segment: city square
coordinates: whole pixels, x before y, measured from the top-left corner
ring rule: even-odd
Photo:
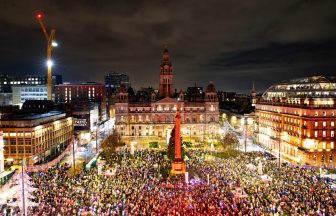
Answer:
[[[20,0],[16,2],[2,1],[0,9],[0,39],[0,120],[0,216],[78,215],[82,216],[185,215],[294,215],[336,215],[336,152],[335,148],[336,112],[336,46],[334,26],[336,4],[331,1],[278,1],[232,2],[228,0],[203,2],[179,1],[103,1],[99,2],[79,1],[42,2],[33,0],[28,4]]]

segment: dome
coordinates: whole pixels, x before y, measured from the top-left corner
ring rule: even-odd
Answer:
[[[287,98],[336,98],[336,77],[332,76],[329,77],[325,76],[313,76],[309,77],[287,80],[289,81],[283,81],[275,84],[270,87],[265,91],[263,95],[263,99],[282,98],[284,97]]]
[[[216,89],[213,83],[211,82],[210,82],[207,87],[206,89],[206,93],[216,93]]]

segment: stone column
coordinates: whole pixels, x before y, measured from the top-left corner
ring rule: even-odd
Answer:
[[[180,113],[177,109],[175,120],[175,160],[180,159],[182,159],[181,150],[181,144],[180,127],[180,122],[181,120]]]
[[[176,114],[175,119],[175,155],[174,160],[172,163],[171,175],[184,175],[186,171],[185,162],[183,161],[181,149],[181,144],[180,127],[181,119],[180,115],[179,106],[177,106]]]

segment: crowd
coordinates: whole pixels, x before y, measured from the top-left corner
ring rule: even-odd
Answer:
[[[190,173],[191,178],[199,178],[199,181],[190,181],[193,183],[186,184],[184,178],[174,177],[168,177],[170,163],[163,153],[159,151],[142,150],[144,151],[136,151],[134,156],[127,152],[110,154],[104,156],[106,164],[100,176],[96,167],[88,171],[84,169],[79,173],[74,175],[69,172],[70,166],[66,164],[56,166],[45,172],[31,173],[33,184],[39,190],[33,191],[34,201],[40,205],[29,209],[28,215],[335,215],[336,197],[336,191],[330,188],[326,180],[320,178],[315,170],[289,165],[284,165],[278,170],[276,162],[269,160],[262,160],[263,167],[262,172],[270,177],[271,181],[263,181],[257,171],[248,169],[247,164],[253,164],[257,166],[259,162],[265,156],[260,153],[249,153],[226,159],[216,158],[212,160],[206,160],[202,151],[188,151],[187,169]],[[238,197],[231,191],[239,185],[246,193],[247,197]],[[105,170],[113,170],[112,175],[106,175]],[[209,174],[209,185],[207,180]]]

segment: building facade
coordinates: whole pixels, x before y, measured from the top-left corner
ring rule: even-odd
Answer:
[[[129,76],[125,74],[114,72],[112,72],[105,76],[105,86],[107,90],[107,92],[111,93],[112,92],[116,92],[117,88],[118,90],[122,84],[125,86],[126,86],[126,88],[130,86]]]
[[[214,138],[218,134],[219,124],[219,116],[217,92],[214,85],[211,82],[207,87],[205,93],[200,95],[195,101],[188,101],[185,97],[185,93],[181,90],[177,97],[174,97],[173,86],[173,73],[170,55],[166,47],[163,52],[163,59],[160,66],[160,89],[158,93],[152,91],[149,100],[138,98],[135,100],[131,100],[125,87],[120,88],[115,105],[116,129],[124,139],[163,139],[168,141],[172,130],[174,126],[174,118],[176,113],[176,109],[180,109],[181,121],[181,135],[185,140],[202,141],[208,138]]]
[[[70,143],[73,136],[73,121],[72,117],[67,117],[65,113],[56,111],[51,111],[51,112],[40,114],[11,115],[0,120],[0,130],[3,131],[4,147],[4,157],[8,163],[20,164],[21,160],[25,159],[28,165],[43,161],[55,154],[61,152]]]
[[[41,87],[46,86],[47,82],[47,77],[40,75],[32,75],[18,76],[14,77],[4,74],[0,76],[0,105],[12,105],[12,104],[16,105],[24,103],[25,100],[44,100],[44,95],[41,95],[41,91],[45,91],[38,88]],[[53,86],[60,84],[62,84],[62,76],[55,74],[52,77],[52,82]],[[25,87],[35,88],[25,91]],[[53,95],[53,101],[54,99],[54,93]]]
[[[58,103],[69,103],[73,101],[80,100],[88,101],[93,102],[100,102],[105,101],[106,96],[105,95],[105,87],[103,84],[95,83],[69,84],[71,83],[67,84],[55,85],[55,102]]]
[[[319,166],[335,167],[336,163],[335,139],[336,123],[336,77],[330,77],[316,76],[299,79],[296,79],[276,84],[270,87],[263,95],[261,100],[256,103],[256,112],[259,129],[257,134],[259,143],[271,150],[277,153],[280,147],[281,156],[290,160]]]
[[[47,100],[47,87],[44,85],[19,85],[17,86],[12,86],[13,96],[13,105],[17,105],[22,106],[23,103],[27,100]]]

